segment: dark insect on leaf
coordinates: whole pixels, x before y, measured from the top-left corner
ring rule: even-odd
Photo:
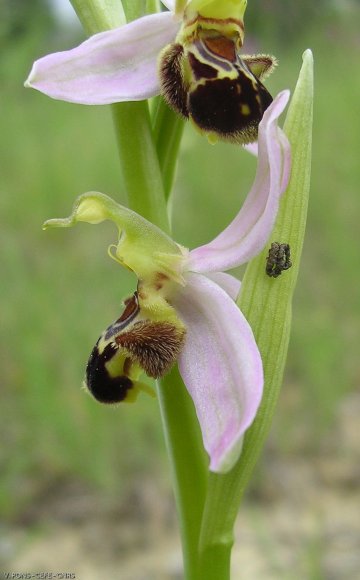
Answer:
[[[282,272],[288,269],[293,265],[290,259],[290,248],[289,244],[285,244],[274,242],[271,245],[266,262],[266,274],[271,277],[275,278],[281,275]]]

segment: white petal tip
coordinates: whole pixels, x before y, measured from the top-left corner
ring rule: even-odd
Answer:
[[[37,79],[37,74],[38,70],[37,63],[39,61],[35,61],[33,64],[29,74],[24,83],[24,87],[29,88],[37,89],[36,85]]]
[[[225,474],[229,472],[234,466],[240,457],[243,445],[243,435],[239,440],[235,442],[229,451],[219,460],[211,460],[209,469],[213,472],[221,474]]]
[[[33,68],[30,72],[29,76],[27,78],[24,83],[24,87],[29,88],[33,88],[32,82],[33,78]]]

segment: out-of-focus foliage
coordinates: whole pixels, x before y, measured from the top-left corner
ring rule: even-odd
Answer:
[[[336,17],[341,13],[350,10],[355,4],[356,0],[304,0],[297,1],[277,0],[249,0],[246,13],[246,29],[257,36],[276,38],[279,43],[287,46],[292,45],[303,35],[306,35],[309,29],[314,29],[314,25],[322,26]]]
[[[49,9],[49,3],[45,0],[0,0],[0,43],[11,42],[15,42],[25,34],[28,34],[30,30],[47,28],[52,25],[56,26]]]

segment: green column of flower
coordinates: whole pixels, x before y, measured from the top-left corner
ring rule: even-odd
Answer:
[[[262,356],[265,378],[265,385],[262,403],[254,423],[245,435],[243,451],[238,463],[227,475],[210,474],[207,499],[205,506],[200,544],[202,577],[208,580],[225,580],[229,578],[231,549],[233,542],[233,528],[243,494],[270,428],[281,385],[289,341],[291,320],[291,305],[299,268],[305,228],[310,182],[312,127],[313,81],[313,60],[311,51],[307,50],[303,57],[303,65],[283,128],[291,144],[292,156],[292,171],[289,185],[282,200],[277,222],[269,243],[274,241],[290,244],[293,267],[276,279],[265,276],[265,263],[268,247],[248,265],[243,282],[239,305],[252,327]]]

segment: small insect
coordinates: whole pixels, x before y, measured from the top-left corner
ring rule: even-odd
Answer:
[[[271,277],[275,278],[281,275],[282,271],[289,269],[292,265],[290,258],[290,248],[289,244],[284,244],[277,242],[273,242],[270,247],[266,262],[266,274]]]
[[[129,402],[135,401],[140,391],[144,391],[153,396],[153,388],[137,379],[144,371],[149,377],[158,378],[167,372],[175,362],[183,344],[185,336],[185,330],[167,321],[151,321],[142,316],[139,300],[137,291],[131,297],[125,301],[125,308],[121,316],[102,333],[92,351],[86,366],[85,385],[96,400],[102,403],[112,404],[124,401]]]
[[[239,56],[239,39],[234,36],[226,36],[215,30],[202,29],[201,25],[190,42],[172,44],[165,48],[160,57],[160,81],[162,93],[167,103],[185,118],[189,118],[200,131],[206,133],[211,142],[219,139],[242,144],[250,143],[257,139],[259,123],[265,111],[272,102],[272,97],[262,83],[261,80],[270,74],[276,65],[276,58],[267,55]]]

